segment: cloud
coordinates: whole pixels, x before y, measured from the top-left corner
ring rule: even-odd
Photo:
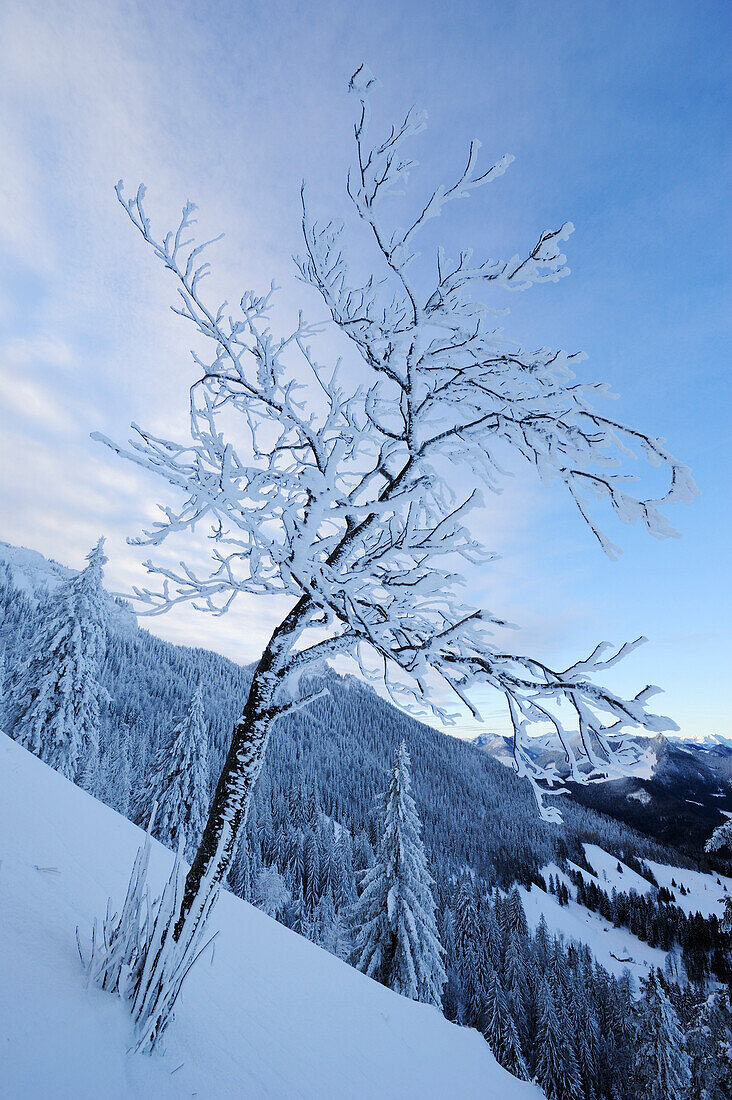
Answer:
[[[675,385],[658,386],[660,337],[650,331],[667,273],[676,288],[665,336],[685,374],[681,434],[723,413],[723,401],[709,411],[707,399],[707,356],[685,296],[723,269],[712,257],[710,224],[699,220],[709,182],[706,161],[686,157],[686,174],[674,171],[689,137],[702,144],[708,132],[689,114],[688,67],[703,64],[702,20],[679,16],[684,35],[652,5],[637,4],[633,13],[551,20],[540,5],[498,20],[492,10],[444,12],[436,6],[365,4],[356,15],[333,2],[307,12],[293,2],[265,5],[8,0],[0,6],[0,284],[1,534],[74,566],[101,532],[109,535],[109,581],[120,588],[144,581],[139,553],[124,542],[149,521],[167,488],[88,441],[92,429],[124,441],[131,419],[173,438],[185,431],[187,389],[194,376],[186,324],[168,311],[175,288],[127,222],[111,190],[119,177],[150,185],[149,210],[161,232],[172,226],[186,197],[200,202],[201,235],[229,234],[217,249],[208,291],[214,301],[284,280],[280,317],[289,317],[300,303],[301,288],[288,279],[291,253],[299,247],[297,199],[300,176],[309,177],[318,214],[342,213],[352,105],[341,89],[364,54],[385,83],[375,104],[374,126],[382,127],[414,98],[431,109],[433,129],[417,150],[425,165],[414,177],[415,195],[437,178],[450,176],[474,133],[486,140],[486,157],[512,150],[520,156],[512,172],[486,198],[459,205],[451,222],[432,227],[456,247],[473,244],[481,258],[534,242],[532,232],[580,210],[570,258],[579,275],[512,301],[508,333],[524,333],[530,345],[583,340],[611,363],[607,376],[652,399],[654,417],[673,419]],[[669,597],[657,612],[637,589],[657,590],[650,556],[633,568],[606,563],[558,487],[548,491],[522,473],[475,519],[480,536],[502,560],[468,576],[467,595],[522,626],[509,642],[557,661],[577,655],[611,627],[624,635],[644,613],[666,637],[671,605],[701,571],[686,557],[669,570]],[[246,660],[254,658],[279,610],[273,601],[214,620],[182,608],[170,618],[150,620],[151,629],[179,640],[194,639]],[[705,606],[712,608],[724,578],[709,567]],[[702,313],[704,339],[717,340],[719,313]],[[649,678],[673,680],[677,666],[668,654]],[[665,240],[684,257],[684,278],[659,248]],[[701,654],[694,691],[700,700],[706,691]],[[202,560],[206,541],[177,551]],[[651,127],[659,126],[667,145],[647,140]],[[716,540],[717,518],[707,522],[707,544]],[[713,453],[709,462],[712,481],[722,464]],[[703,429],[704,447],[713,447],[714,431]],[[709,64],[703,79],[724,68]]]

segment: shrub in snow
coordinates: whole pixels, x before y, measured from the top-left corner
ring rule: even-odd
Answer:
[[[182,854],[184,838],[181,832],[172,871],[159,898],[151,900],[147,880],[151,842],[149,830],[144,844],[138,851],[123,906],[119,914],[113,913],[110,899],[101,927],[94,923],[88,960],[79,944],[79,952],[89,980],[103,989],[120,995],[129,1005],[135,1028],[134,1050],[146,1053],[153,1051],[173,1018],[173,1011],[184,980],[193,965],[214,937],[204,940],[206,923],[218,895],[219,887],[211,875],[204,881],[195,906],[190,909],[182,923],[176,924],[185,878]]]
[[[7,689],[12,734],[20,743],[70,779],[75,780],[87,757],[97,755],[100,708],[107,695],[100,682],[105,649],[108,603],[102,586],[103,568],[106,561],[102,548],[105,539],[101,539],[87,557],[87,567],[51,593],[40,610],[37,627],[31,639],[26,659],[14,665]]]
[[[405,996],[440,1007],[446,975],[443,963],[444,951],[439,939],[435,918],[435,902],[430,888],[432,883],[421,838],[421,822],[411,793],[410,760],[403,741],[397,751],[384,804],[384,827],[375,862],[365,873],[362,883],[362,892],[354,907],[355,940],[352,961],[358,969]]]

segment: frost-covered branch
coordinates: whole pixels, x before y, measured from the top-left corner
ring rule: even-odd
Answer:
[[[206,611],[223,614],[239,594],[289,597],[291,610],[266,647],[255,709],[263,728],[292,703],[291,686],[305,670],[345,652],[356,660],[365,676],[378,676],[401,707],[429,704],[442,719],[450,719],[432,688],[440,682],[477,715],[475,688],[489,686],[503,695],[513,724],[515,766],[539,788],[554,789],[557,776],[536,764],[526,749],[531,724],[548,724],[566,752],[571,778],[581,781],[628,766],[622,731],[636,726],[654,732],[674,726],[646,710],[652,687],[625,701],[597,684],[607,668],[639,643],[605,656],[603,647],[560,673],[532,658],[503,653],[490,634],[504,620],[459,598],[464,562],[489,564],[493,557],[470,533],[471,512],[483,503],[479,491],[459,491],[468,482],[489,493],[501,490],[503,451],[519,455],[544,481],[559,480],[607,554],[618,553],[594,510],[604,502],[623,523],[639,523],[656,538],[675,534],[662,509],[696,493],[689,471],[669,454],[662,440],[604,415],[594,407],[606,387],[575,377],[582,353],[523,348],[506,337],[494,319],[506,313],[502,294],[560,280],[569,273],[563,248],[574,228],[570,222],[538,234],[532,247],[505,258],[476,260],[466,248],[453,259],[440,247],[432,275],[414,261],[421,233],[454,202],[501,178],[512,163],[509,155],[481,168],[477,140],[453,180],[418,201],[402,227],[391,218],[388,196],[404,191],[415,166],[408,149],[426,127],[426,115],[413,109],[382,138],[372,138],[371,97],[377,82],[363,65],[349,85],[358,103],[348,190],[356,217],[367,225],[373,252],[368,277],[356,278],[348,229],[337,221],[314,219],[305,187],[302,192],[303,252],[296,260],[298,277],[319,295],[325,317],[275,336],[270,326],[274,284],[262,295],[247,289],[236,308],[208,302],[204,294],[208,246],[194,242],[195,207],[187,202],[177,229],[157,237],[146,212],[144,187],[128,199],[120,183],[116,192],[130,220],[177,285],[177,312],[194,327],[202,347],[193,354],[200,376],[189,391],[190,441],[166,441],[138,427],[128,447],[97,439],[171,484],[180,499],[137,541],[157,547],[171,534],[207,526],[212,545],[211,568],[202,575],[184,562],[175,568],[146,563],[159,585],[135,593],[153,615],[185,600]],[[662,470],[666,483],[653,494],[639,490],[627,464],[641,457]],[[318,340],[326,324],[340,331],[351,354],[333,363],[321,363]]]

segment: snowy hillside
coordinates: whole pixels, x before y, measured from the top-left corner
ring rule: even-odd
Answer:
[[[109,892],[119,900],[142,834],[135,826],[61,777],[8,738],[0,734],[0,841],[3,857],[0,866],[0,1010],[3,1095],[21,1100],[50,1096],[72,1100],[150,1098],[274,1098],[477,1097],[499,1100],[539,1100],[542,1092],[509,1076],[495,1061],[479,1033],[449,1024],[436,1010],[395,995],[228,893],[222,896],[212,922],[221,932],[192,974],[184,990],[163,1056],[126,1055],[132,1028],[121,1002],[98,990],[85,988],[73,934],[78,923],[84,941],[94,917],[102,915]],[[161,881],[171,861],[170,852],[155,844],[152,873]]]
[[[636,979],[646,976],[651,968],[665,968],[666,951],[650,945],[631,933],[627,927],[617,927],[608,919],[577,902],[577,889],[565,871],[554,863],[542,868],[542,876],[546,882],[551,876],[566,885],[569,895],[569,902],[562,907],[554,895],[537,888],[520,890],[528,922],[534,930],[543,915],[550,931],[587,945],[596,959],[611,973],[620,976],[626,967]],[[723,914],[725,897],[732,893],[732,879],[721,875],[708,874],[646,860],[659,885],[667,888],[680,908],[688,915],[699,912],[704,916]],[[650,882],[624,863],[594,844],[584,844],[585,857],[595,874],[569,861],[569,867],[588,884],[593,883],[605,892],[630,893],[652,897],[656,890]],[[682,883],[686,893],[679,891]]]

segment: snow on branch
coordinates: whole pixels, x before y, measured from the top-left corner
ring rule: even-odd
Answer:
[[[669,729],[674,724],[647,711],[651,688],[626,701],[598,686],[594,680],[638,643],[623,647],[607,659],[600,650],[562,672],[494,648],[490,632],[504,620],[459,599],[464,562],[489,564],[493,557],[470,533],[471,512],[482,503],[479,492],[460,494],[457,487],[468,482],[497,493],[505,476],[499,456],[507,449],[522,458],[542,480],[562,482],[579,513],[609,557],[618,552],[595,512],[604,503],[622,523],[638,523],[658,539],[674,535],[663,509],[697,494],[690,472],[667,451],[664,441],[595,410],[607,387],[575,376],[584,355],[545,348],[530,350],[510,341],[495,324],[503,293],[555,282],[569,273],[563,247],[573,230],[571,221],[539,234],[533,247],[504,259],[475,260],[466,248],[453,259],[439,247],[433,274],[412,264],[420,233],[451,204],[503,176],[513,159],[504,155],[484,169],[475,140],[457,177],[413,205],[413,214],[401,228],[390,219],[388,197],[405,189],[416,164],[408,149],[426,127],[426,116],[413,108],[380,139],[371,137],[371,96],[378,83],[363,65],[349,85],[359,104],[354,130],[355,157],[347,182],[355,216],[368,226],[372,250],[369,275],[356,277],[347,226],[314,218],[304,185],[302,192],[303,253],[295,260],[299,278],[319,295],[327,320],[305,321],[277,337],[269,325],[275,285],[260,294],[246,289],[236,308],[208,302],[203,293],[211,241],[195,243],[195,206],[186,202],[177,228],[156,236],[146,210],[143,186],[129,199],[119,183],[117,196],[134,227],[170,274],[178,292],[176,311],[194,327],[202,347],[193,354],[200,376],[189,391],[190,439],[180,442],[159,438],[138,426],[126,448],[96,433],[95,438],[168,483],[178,498],[137,541],[158,547],[170,534],[207,527],[212,547],[212,565],[204,576],[185,563],[176,568],[146,563],[158,586],[135,591],[151,615],[186,601],[213,614],[223,614],[239,594],[289,597],[292,610],[278,631],[269,674],[283,682],[308,664],[348,652],[367,676],[378,675],[401,707],[429,702],[440,718],[450,717],[429,693],[436,676],[470,709],[476,685],[488,685],[503,694],[513,723],[516,768],[546,789],[556,778],[535,764],[525,749],[533,723],[548,723],[565,749],[572,779],[583,780],[628,764],[620,733],[626,728]],[[349,362],[320,363],[317,342],[326,325],[340,332]],[[655,493],[643,493],[627,465],[645,458],[667,482]],[[304,646],[302,634],[320,631],[312,645]]]

